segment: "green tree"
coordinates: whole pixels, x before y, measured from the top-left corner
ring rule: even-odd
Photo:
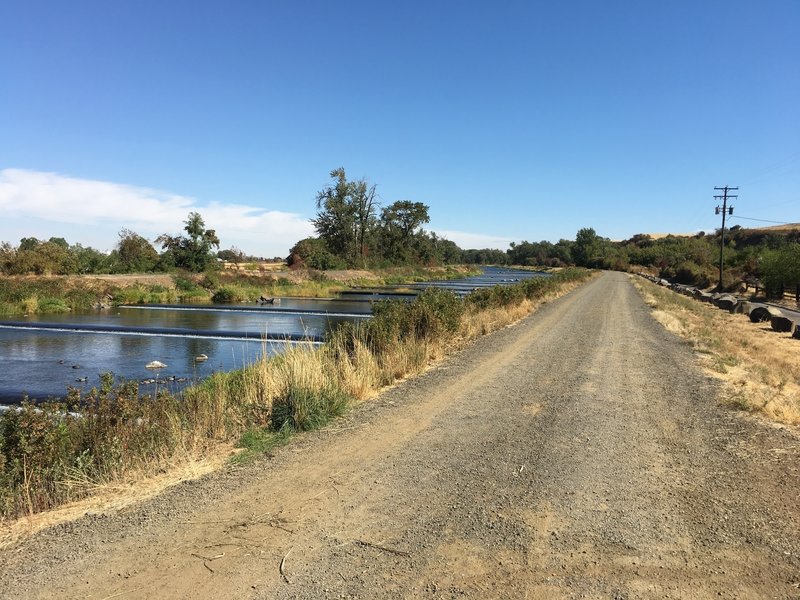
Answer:
[[[375,185],[369,185],[364,179],[352,181],[347,180],[344,168],[337,168],[330,173],[333,183],[319,191],[316,199],[317,217],[311,220],[319,236],[325,243],[329,251],[342,259],[349,265],[354,266],[359,263],[364,263],[369,252],[368,244],[370,236],[375,227],[375,214],[377,206]]]
[[[39,275],[68,274],[76,272],[77,264],[75,257],[69,252],[69,247],[53,241],[41,242],[33,238],[23,238],[16,254],[12,271],[17,274],[32,273]]]
[[[37,238],[33,237],[26,237],[21,239],[18,249],[20,251],[27,251],[34,250],[41,242]]]
[[[437,240],[428,238],[424,233],[417,231],[422,225],[429,222],[429,207],[422,203],[405,200],[400,200],[384,208],[381,213],[380,240],[383,257],[390,262],[399,263],[404,263],[414,260],[420,260],[424,254],[422,246],[430,245],[435,259],[435,248]]]
[[[778,297],[784,289],[791,289],[800,284],[800,243],[790,243],[777,250],[768,250],[763,253],[760,265],[762,278],[769,296]]]
[[[9,242],[3,242],[0,245],[0,272],[6,275],[13,274],[17,255],[17,249],[12,246]]]
[[[233,245],[230,249],[220,250],[217,254],[218,258],[227,262],[231,262],[237,264],[244,262],[247,258],[244,252],[240,249],[234,246]]]
[[[436,248],[436,252],[437,260],[444,264],[454,264],[462,262],[462,251],[455,242],[445,239],[437,237],[435,233],[431,233],[431,238]]]
[[[158,253],[151,243],[146,239],[138,234],[124,227],[119,233],[119,240],[117,246],[118,271],[127,272],[148,272],[154,270],[159,261],[159,257]]]
[[[572,250],[572,254],[577,266],[590,266],[597,254],[597,246],[600,239],[593,228],[582,228],[577,233],[574,246]]]
[[[76,272],[85,274],[88,273],[101,273],[108,272],[110,265],[109,257],[103,253],[91,247],[85,247],[80,244],[75,244],[68,249],[74,258],[76,265]]]
[[[215,258],[212,252],[213,247],[219,248],[220,242],[214,230],[205,228],[205,224],[200,214],[196,212],[191,212],[186,220],[184,229],[188,236],[172,236],[168,234],[163,234],[156,239],[169,256],[166,258],[176,266],[195,272],[202,272],[214,264]]]
[[[320,270],[326,270],[344,268],[346,265],[344,261],[330,252],[323,239],[311,237],[299,241],[291,248],[289,257],[286,260],[287,264],[292,268],[296,269],[305,267]]]

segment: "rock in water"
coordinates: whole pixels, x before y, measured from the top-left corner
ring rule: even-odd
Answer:
[[[201,354],[195,357],[195,362],[202,362],[207,360],[208,358],[208,356],[204,354]]]
[[[146,368],[151,369],[159,369],[167,367],[167,365],[159,361],[155,360],[145,365]]]

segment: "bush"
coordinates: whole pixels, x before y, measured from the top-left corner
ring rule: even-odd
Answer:
[[[211,290],[219,287],[220,283],[220,277],[218,272],[214,271],[206,271],[201,281],[201,286],[206,289]]]
[[[38,303],[38,312],[45,313],[59,313],[68,312],[72,309],[67,305],[63,299],[57,298],[51,298],[49,297],[40,299]]]
[[[217,303],[225,303],[240,302],[245,299],[241,288],[234,286],[223,286],[212,295],[212,302]]]
[[[190,277],[176,275],[173,278],[175,285],[176,289],[182,292],[191,292],[200,289],[196,282]]]
[[[674,281],[681,284],[692,285],[700,287],[708,287],[711,283],[710,275],[708,271],[704,269],[695,263],[690,261],[686,261],[677,266],[674,271]]]
[[[278,431],[283,430],[288,427],[296,431],[307,431],[317,429],[324,425],[331,419],[344,413],[349,405],[349,399],[342,389],[335,385],[328,385],[320,389],[312,389],[299,386],[291,386],[285,396],[274,403],[272,410],[272,428]]]
[[[350,351],[358,339],[377,355],[386,352],[395,344],[409,340],[421,342],[450,337],[458,330],[464,310],[464,303],[459,297],[449,291],[436,288],[428,288],[413,302],[398,300],[388,300],[377,302],[373,309],[373,318],[367,322],[356,326],[342,326],[335,332],[336,342]]]

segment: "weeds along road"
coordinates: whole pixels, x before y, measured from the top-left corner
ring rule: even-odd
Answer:
[[[482,340],[420,378],[398,386],[325,431],[308,436],[259,464],[177,487],[156,500],[122,514],[90,517],[56,528],[0,555],[0,594],[10,598],[462,598],[800,598],[800,454],[796,434],[718,408],[715,384],[698,370],[690,348],[655,323],[626,276],[610,272],[542,308],[531,317]]]

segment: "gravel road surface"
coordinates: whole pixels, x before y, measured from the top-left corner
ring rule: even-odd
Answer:
[[[520,323],[481,340],[424,375],[397,386],[324,431],[311,434],[260,462],[175,487],[155,500],[114,515],[94,515],[51,529],[0,553],[0,598],[250,598],[800,598],[800,440],[794,431],[764,423],[717,406],[717,384],[700,371],[690,347],[660,328],[624,274],[607,273],[544,307]]]

